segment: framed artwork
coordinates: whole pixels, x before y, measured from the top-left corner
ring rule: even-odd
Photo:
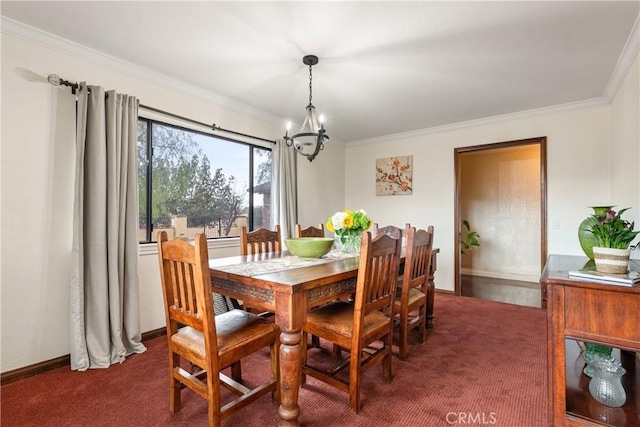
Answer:
[[[399,195],[411,195],[413,183],[413,171],[412,160],[413,156],[401,156],[379,159],[376,160],[376,196]]]

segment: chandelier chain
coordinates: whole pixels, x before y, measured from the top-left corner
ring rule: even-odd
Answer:
[[[312,105],[312,65],[309,65],[309,105]]]

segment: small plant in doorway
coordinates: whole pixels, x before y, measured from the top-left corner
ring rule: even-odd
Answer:
[[[461,246],[461,252],[463,255],[468,253],[475,247],[479,247],[480,245],[479,239],[480,237],[476,231],[472,231],[469,224],[468,220],[463,220],[462,224],[465,230],[461,234],[460,242]]]

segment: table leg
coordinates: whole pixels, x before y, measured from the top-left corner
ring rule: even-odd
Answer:
[[[298,418],[300,411],[298,403],[298,396],[301,383],[301,366],[302,358],[301,349],[302,329],[307,309],[307,294],[276,294],[276,323],[281,327],[279,360],[280,364],[280,388],[281,404],[278,411],[280,416],[279,427],[299,426]]]

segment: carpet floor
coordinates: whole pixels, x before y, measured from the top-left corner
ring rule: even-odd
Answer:
[[[393,381],[389,384],[383,383],[381,365],[375,366],[365,373],[361,386],[362,411],[357,415],[349,411],[348,395],[311,378],[299,392],[300,422],[306,426],[473,426],[534,427],[547,425],[546,383],[546,317],[545,310],[471,298],[436,293],[435,302],[436,328],[430,331],[426,344],[420,345],[412,336],[409,359],[405,362],[393,357]],[[161,337],[146,342],[147,352],[129,357],[123,364],[103,370],[73,372],[65,367],[1,387],[1,425],[6,427],[33,426],[71,427],[80,426],[206,426],[206,405],[204,400],[189,390],[183,390],[183,409],[174,415],[168,411],[168,366],[166,352],[166,338]],[[277,406],[266,396],[223,422],[227,426],[277,426]],[[268,373],[268,350],[243,361],[243,377],[250,384],[264,379]],[[312,349],[308,357],[320,362],[329,355],[328,351]]]

